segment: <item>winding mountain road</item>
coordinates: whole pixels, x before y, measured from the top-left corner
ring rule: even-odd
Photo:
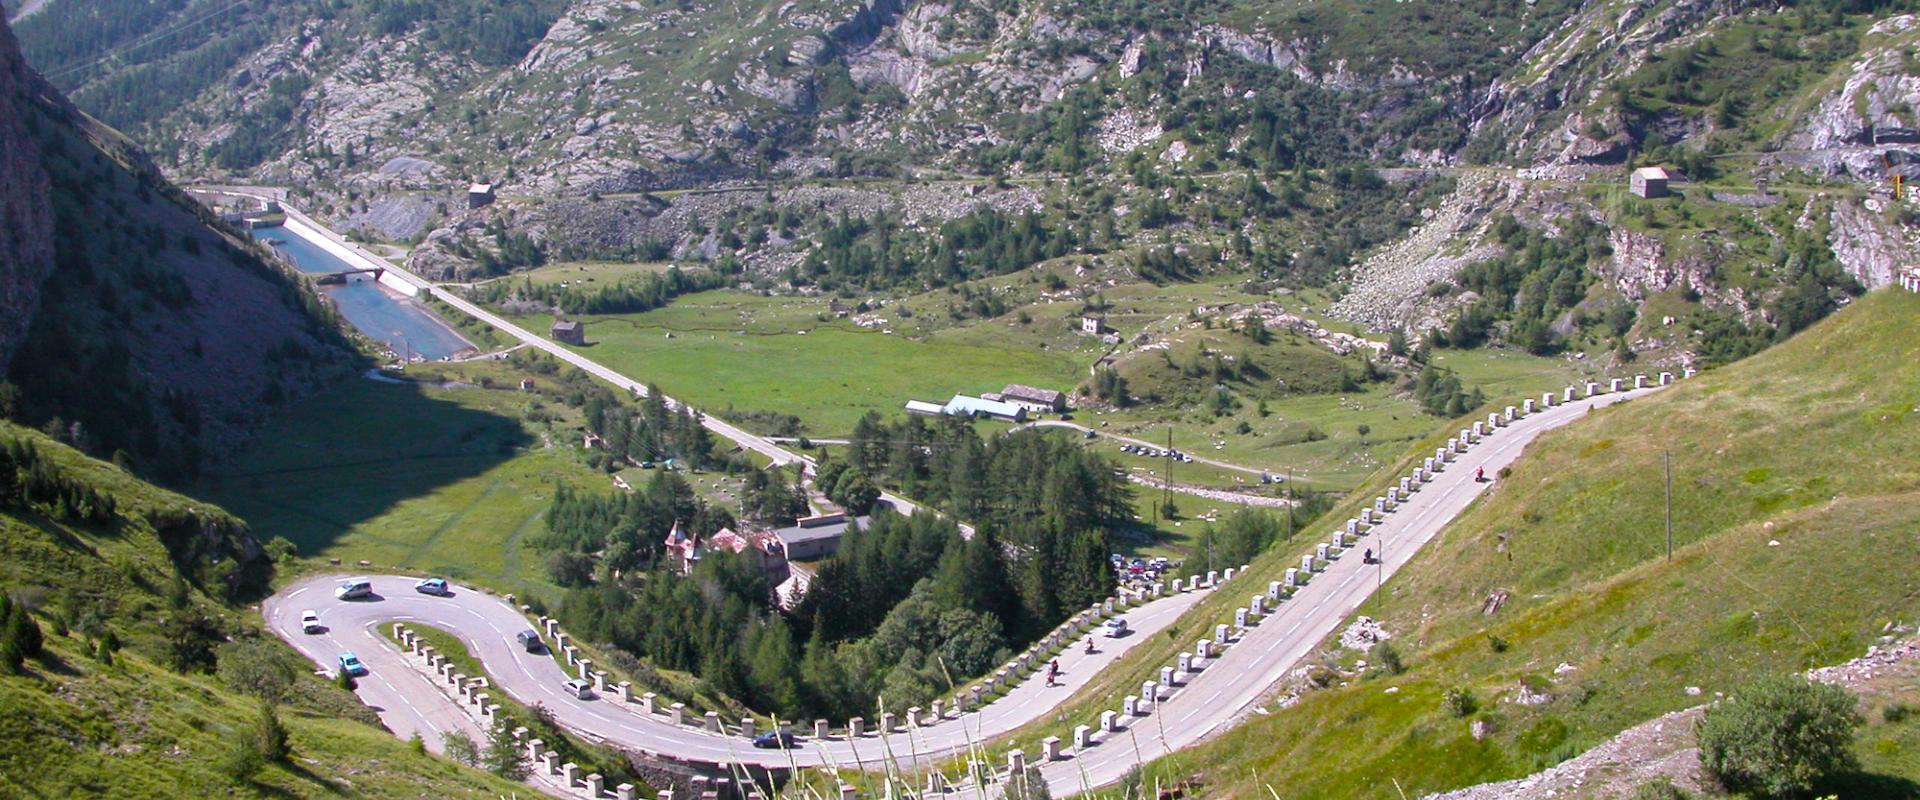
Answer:
[[[1082,753],[1067,752],[1062,760],[1042,767],[1055,796],[1064,796],[1115,782],[1134,766],[1198,743],[1222,730],[1247,712],[1389,579],[1417,556],[1419,550],[1492,485],[1473,479],[1476,468],[1493,475],[1519,459],[1527,445],[1544,432],[1572,423],[1595,409],[1658,391],[1652,387],[1597,396],[1550,408],[1518,419],[1472,446],[1400,504],[1353,546],[1376,551],[1377,564],[1363,564],[1359,555],[1351,552],[1337,559],[1261,621],[1251,627],[1149,715],[1123,719],[1121,731],[1096,735],[1095,743]],[[1253,576],[1259,579],[1229,581],[1222,589],[1238,596],[1265,592],[1268,576]]]
[[[396,621],[442,628],[460,637],[489,670],[495,688],[523,703],[545,705],[563,725],[591,738],[621,747],[682,758],[773,766],[878,766],[889,761],[912,763],[960,752],[1047,717],[1115,659],[1173,623],[1206,595],[1198,592],[1170,595],[1123,613],[1134,633],[1122,639],[1099,638],[1100,652],[1085,655],[1077,642],[1062,654],[1063,687],[1030,679],[993,704],[919,728],[852,739],[805,740],[794,752],[754,750],[745,739],[674,724],[613,697],[576,699],[561,688],[568,675],[550,656],[525,653],[511,637],[531,624],[518,610],[493,597],[460,587],[451,598],[413,593],[409,577],[374,577],[376,597],[362,601],[336,601],[329,591],[340,576],[317,576],[294,583],[262,605],[269,628],[324,666],[341,650],[353,650],[373,671],[360,691],[396,732],[434,734],[463,725],[451,716],[464,713],[409,656],[392,644],[378,627]],[[1648,388],[1601,395],[1537,411],[1491,432],[1399,504],[1355,544],[1379,553],[1378,563],[1364,564],[1354,552],[1334,560],[1288,599],[1237,637],[1145,715],[1120,718],[1117,731],[1096,733],[1085,749],[1064,745],[1060,760],[1041,766],[1056,797],[1117,782],[1133,766],[1190,746],[1224,730],[1248,712],[1292,669],[1493,483],[1474,480],[1476,468],[1492,474],[1517,460],[1535,438],[1599,408],[1657,391]],[[1266,591],[1268,575],[1226,580],[1223,589],[1248,596]],[[314,636],[300,633],[299,615],[303,608],[316,609],[329,630]]]
[[[1199,591],[1168,596],[1121,613],[1134,633],[1109,639],[1092,630],[1097,650],[1089,655],[1078,643],[1059,654],[1061,685],[1048,688],[1043,680],[1027,680],[993,703],[919,728],[852,739],[839,735],[820,740],[804,736],[810,724],[795,725],[803,744],[790,752],[754,749],[746,738],[672,724],[664,714],[645,714],[637,703],[625,703],[614,693],[583,700],[564,690],[570,675],[547,653],[528,653],[513,637],[534,624],[500,598],[457,585],[449,597],[417,593],[411,576],[373,576],[374,595],[361,600],[337,601],[331,592],[346,575],[334,574],[303,578],[265,601],[261,610],[269,629],[323,667],[334,668],[339,653],[354,652],[370,670],[359,682],[359,694],[399,736],[419,734],[437,749],[440,735],[455,729],[474,735],[474,726],[460,722],[468,713],[422,665],[420,657],[406,653],[387,636],[392,622],[439,628],[456,635],[486,668],[494,689],[525,705],[545,705],[560,723],[589,738],[626,748],[692,760],[783,767],[879,765],[888,761],[912,763],[963,750],[1038,719],[1122,655],[1174,621],[1207,594]],[[316,634],[302,633],[301,612],[315,609],[326,629]]]
[[[1014,427],[1017,429],[1031,427],[1050,427],[1065,428],[1081,432],[1093,432],[1101,439],[1133,445],[1157,452],[1165,451],[1168,447],[1163,443],[1157,444],[1149,441],[1101,431],[1069,421],[1049,420],[1038,420]],[[1186,453],[1194,462],[1257,476],[1270,475],[1269,471],[1214,459],[1191,453]]]

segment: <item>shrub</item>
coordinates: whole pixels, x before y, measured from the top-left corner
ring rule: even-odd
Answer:
[[[1453,717],[1465,717],[1470,715],[1478,709],[1478,700],[1470,690],[1464,687],[1451,687],[1443,694],[1442,705]]]
[[[1495,653],[1504,653],[1509,649],[1510,643],[1505,639],[1497,635],[1489,634],[1488,639],[1489,648]]]
[[[1663,777],[1640,785],[1631,796],[1629,800],[1691,800],[1695,795],[1673,785],[1669,779]]]
[[[1388,675],[1399,675],[1405,671],[1405,666],[1396,649],[1387,641],[1382,640],[1373,645],[1368,654],[1370,662],[1381,672]]]
[[[1005,800],[1053,800],[1047,782],[1039,767],[1028,766],[1020,776],[1010,776],[1001,796]]]
[[[257,774],[264,764],[253,743],[242,738],[236,738],[231,743],[227,752],[222,758],[218,766],[221,772],[232,781],[236,783],[247,783]]]
[[[1898,724],[1911,716],[1913,711],[1912,707],[1900,702],[1894,702],[1885,707],[1882,711],[1883,721],[1889,724]]]
[[[291,753],[287,732],[271,703],[263,700],[260,706],[260,715],[253,733],[253,745],[261,760],[267,762],[281,762],[286,760]]]
[[[468,766],[477,766],[479,762],[479,751],[473,740],[459,730],[446,733],[443,740],[446,754],[453,761]]]
[[[481,767],[500,777],[516,781],[524,779],[527,773],[527,767],[522,757],[522,746],[510,735],[514,725],[504,723],[504,719],[501,724],[495,724],[489,730],[486,744],[479,754],[478,760]]]
[[[229,687],[268,701],[278,701],[284,699],[297,677],[298,672],[273,645],[256,638],[249,638],[222,645],[216,651],[216,675]]]
[[[1822,777],[1852,768],[1855,762],[1850,749],[1855,730],[1862,722],[1851,694],[1844,689],[1791,676],[1762,679],[1735,693],[1732,697],[1707,709],[1696,728],[1702,766],[1731,789],[1764,796],[1782,797],[1804,794]]]

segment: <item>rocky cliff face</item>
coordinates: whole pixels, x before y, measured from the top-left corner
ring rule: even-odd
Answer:
[[[1500,131],[1521,158],[1538,163],[1615,164],[1625,160],[1633,143],[1614,114],[1584,114],[1584,107],[1616,80],[1641,68],[1654,53],[1697,36],[1712,23],[1763,5],[1755,0],[1677,0],[1669,4],[1594,0],[1569,17],[1551,34],[1533,46],[1511,74],[1493,83],[1472,111],[1472,126],[1479,132]]]
[[[245,235],[225,227],[163,178],[143,152],[116,133],[81,114],[21,62],[8,29],[0,24],[0,215],[0,355],[12,358],[1,378],[22,394],[16,421],[58,430],[62,439],[99,457],[123,452],[145,475],[182,478],[228,449],[277,406],[351,367],[341,337],[296,280],[258,255]]]
[[[28,137],[21,109],[36,82],[21,56],[11,30],[0,21],[0,375],[5,372],[39,304],[40,286],[53,266],[52,222],[48,209],[48,178],[36,156],[37,149]]]

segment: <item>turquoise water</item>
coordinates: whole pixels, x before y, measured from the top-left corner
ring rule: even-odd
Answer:
[[[433,313],[406,299],[394,296],[374,282],[370,274],[350,277],[348,284],[321,287],[345,319],[363,333],[387,344],[397,353],[409,353],[428,360],[438,360],[472,347]],[[251,230],[254,236],[286,254],[300,271],[308,273],[346,272],[354,267],[311,242],[278,227]]]

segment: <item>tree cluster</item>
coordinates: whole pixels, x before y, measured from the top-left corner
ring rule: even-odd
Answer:
[[[841,285],[876,288],[904,285],[943,286],[978,277],[1006,274],[1072,251],[1076,238],[1070,230],[1055,230],[1035,211],[1012,217],[991,208],[945,222],[933,236],[905,231],[899,219],[889,211],[869,218],[852,218],[844,214],[822,227],[815,246],[790,277],[795,280],[811,281],[830,288]]]
[[[1249,563],[1284,536],[1289,537],[1298,530],[1303,522],[1314,519],[1332,505],[1329,497],[1316,493],[1303,493],[1295,497],[1299,505],[1286,508],[1278,513],[1255,507],[1241,507],[1220,521],[1206,526],[1196,540],[1192,551],[1194,555],[1184,563],[1187,576],[1201,576],[1212,570]]]
[[[1127,379],[1111,367],[1103,366],[1096,370],[1088,385],[1089,393],[1095,398],[1122,408],[1129,406],[1132,401],[1128,393]]]
[[[886,424],[875,415],[862,420],[843,459],[825,460],[816,478],[821,489],[855,512],[876,504],[880,484],[911,485],[923,497],[977,522],[978,534],[965,540],[956,525],[927,513],[904,518],[878,509],[865,528],[848,531],[835,556],[819,564],[803,601],[782,613],[757,553],[706,552],[683,577],[658,544],[677,519],[694,535],[706,536],[731,521],[722,510],[705,508],[676,474],[661,474],[638,494],[596,497],[561,488],[549,517],[550,536],[543,544],[586,562],[555,613],[574,629],[668,668],[694,671],[717,693],[787,716],[851,716],[871,713],[880,702],[893,709],[925,704],[996,664],[1012,645],[1034,639],[1071,613],[1111,593],[1106,526],[1130,512],[1130,492],[1109,464],[1064,438],[1030,430],[983,441],[964,419]],[[756,471],[743,514],[774,524],[803,506],[780,503],[799,496],[780,471]],[[594,555],[607,568],[594,580]]]
[[[27,608],[16,602],[4,591],[0,591],[0,673],[13,674],[18,672],[26,659],[39,657],[43,649],[43,633]]]
[[[1413,381],[1413,397],[1428,414],[1446,418],[1458,417],[1485,403],[1485,396],[1478,387],[1466,388],[1457,375],[1450,370],[1431,364],[1426,364]]]
[[[538,543],[551,553],[591,554],[584,576],[573,570],[561,585],[583,585],[591,580],[595,559],[612,574],[651,569],[659,556],[665,538],[677,520],[691,536],[705,537],[736,523],[727,509],[707,504],[678,473],[662,472],[638,491],[603,494],[579,492],[563,484],[556,486],[554,502],[547,513],[548,534]]]
[[[1497,239],[1510,250],[1504,255],[1465,266],[1455,278],[1460,286],[1480,294],[1480,299],[1463,310],[1444,331],[1436,332],[1436,343],[1459,348],[1475,347],[1491,337],[1495,322],[1510,322],[1505,338],[1511,343],[1541,355],[1555,352],[1565,343],[1553,327],[1557,318],[1580,303],[1594,277],[1587,265],[1612,253],[1605,227],[1579,215],[1567,221],[1558,236],[1549,238],[1543,230],[1526,228],[1509,214],[1502,216],[1493,227]]]
[[[691,469],[704,469],[724,466],[726,462],[718,450],[711,435],[691,409],[683,405],[674,410],[669,410],[658,387],[651,387],[637,410],[621,401],[609,391],[596,387],[585,400],[583,407],[588,428],[602,438],[604,451],[611,462],[665,461],[671,459]]]
[[[17,439],[0,444],[0,509],[36,509],[57,520],[103,524],[116,519],[116,504],[112,495],[101,492],[89,483],[72,478],[28,440]]]
[[[594,315],[638,313],[663,307],[680,295],[720,288],[727,285],[732,277],[720,271],[672,268],[662,272],[630,277],[605,286],[591,287],[553,283],[535,285],[530,278],[519,283],[499,281],[475,287],[468,295],[477,301],[497,305],[512,301],[533,301],[570,315]]]

